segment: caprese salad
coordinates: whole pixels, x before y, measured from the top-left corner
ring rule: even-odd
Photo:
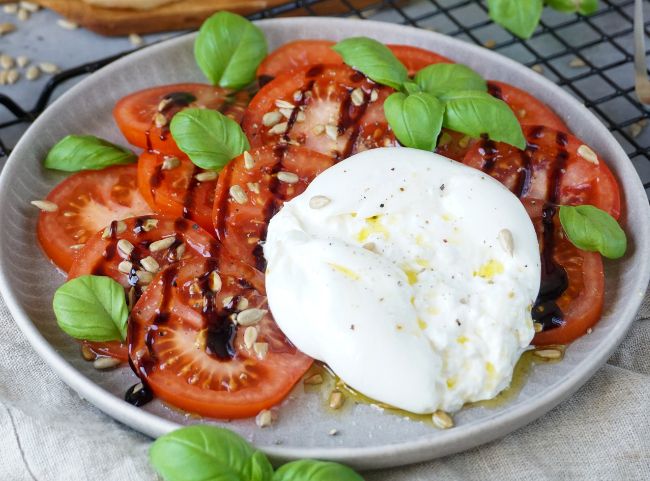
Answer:
[[[43,162],[46,168],[75,172],[39,201],[38,239],[45,253],[69,278],[54,294],[53,306],[59,327],[81,343],[82,355],[101,370],[127,363],[141,381],[126,391],[125,400],[140,407],[155,396],[177,408],[212,418],[256,417],[263,427],[273,420],[269,409],[282,401],[301,378],[310,385],[323,381],[309,369],[314,359],[326,364],[345,385],[379,402],[414,413],[433,413],[437,427],[451,427],[449,414],[470,402],[493,398],[510,384],[515,364],[531,343],[546,360],[562,357],[560,347],[589,332],[601,317],[604,293],[603,256],[616,259],[625,253],[627,239],[616,221],[621,213],[619,186],[604,160],[573,134],[560,117],[530,94],[504,82],[484,80],[478,73],[432,51],[360,37],[340,41],[296,40],[268,54],[263,32],[242,17],[220,11],[204,23],[195,41],[195,60],[210,82],[163,85],[132,93],[115,104],[114,119],[127,140],[140,154],[90,135],[69,135],[54,146]],[[330,406],[340,407],[342,392],[332,392]]]

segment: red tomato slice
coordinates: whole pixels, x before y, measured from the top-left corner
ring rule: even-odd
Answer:
[[[135,371],[150,390],[163,401],[190,412],[214,418],[238,418],[254,416],[262,410],[274,406],[282,400],[311,365],[312,360],[297,350],[280,331],[269,312],[266,298],[256,281],[241,269],[241,265],[209,259],[195,259],[170,266],[159,274],[132,311],[129,323],[129,355]],[[256,334],[253,342],[245,340],[245,332],[253,324]]]
[[[543,325],[543,330],[535,335],[533,345],[565,344],[571,342],[584,334],[600,319],[604,300],[604,274],[601,256],[597,253],[583,251],[573,245],[565,236],[560,223],[557,209],[539,200],[525,199],[524,204],[535,226],[542,254],[542,282],[538,299],[532,311],[533,319]]]
[[[435,152],[446,157],[460,162],[464,159],[466,155],[477,142],[478,140],[470,137],[462,133],[443,128],[438,140],[438,144],[436,148]]]
[[[292,69],[319,64],[343,64],[342,57],[331,48],[336,42],[325,40],[309,39],[305,40],[298,40],[284,44],[269,55],[258,67],[257,74],[260,85],[264,85],[274,78]],[[431,64],[438,63],[454,63],[452,60],[430,51],[423,49],[406,45],[387,45],[395,55],[406,67],[410,75],[414,75],[417,71]]]
[[[235,257],[262,271],[266,268],[260,242],[266,238],[266,231],[270,218],[281,208],[283,203],[302,193],[314,177],[335,163],[332,158],[304,148],[289,146],[265,146],[250,151],[249,166],[243,155],[230,162],[221,172],[216,190],[213,217],[217,236],[227,250]],[[245,196],[237,200],[231,192],[239,187]]]
[[[140,157],[138,163],[138,187],[144,198],[154,211],[172,217],[183,217],[196,222],[209,232],[213,232],[212,218],[211,214],[214,201],[214,193],[216,186],[216,173],[206,174],[204,170],[194,165],[186,155],[170,156],[153,152],[145,152]],[[202,178],[201,174],[210,176],[214,174],[214,178]]]
[[[188,107],[197,107],[217,110],[239,122],[250,98],[250,94],[246,91],[233,92],[209,85],[188,83],[160,86],[138,91],[123,98],[117,102],[113,111],[114,118],[123,134],[130,143],[144,149],[157,151],[172,155],[182,154],[171,137],[169,130],[169,124],[176,113]]]
[[[604,162],[580,140],[573,136],[547,127],[535,126],[528,126],[523,128],[528,144],[526,150],[522,151],[507,144],[483,140],[475,144],[467,154],[463,163],[479,169],[493,176],[521,198],[531,198],[543,200],[553,204],[572,205],[591,204],[609,213],[615,218],[619,217],[621,208],[619,187],[614,177]]]
[[[515,114],[522,126],[537,125],[545,126],[553,129],[569,133],[570,131],[562,119],[545,104],[530,94],[507,83],[495,81],[488,81],[488,90],[491,95],[502,100],[508,104]]]
[[[390,130],[383,111],[383,101],[393,90],[387,87],[376,84],[361,74],[344,65],[318,65],[291,71],[278,77],[264,86],[252,100],[243,118],[242,125],[253,148],[268,144],[286,144],[303,146],[338,159],[344,159],[355,153],[372,148],[397,145],[394,135]]]
[[[58,209],[54,212],[41,212],[38,220],[37,233],[39,241],[46,254],[57,266],[66,271],[70,269],[76,253],[96,231],[106,226],[112,221],[145,214],[152,211],[140,194],[136,186],[136,172],[137,168],[135,164],[111,167],[98,171],[84,171],[72,175],[56,186],[45,199],[57,205]]]

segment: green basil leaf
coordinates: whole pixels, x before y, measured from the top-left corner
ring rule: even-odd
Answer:
[[[343,465],[331,462],[318,461],[306,459],[288,463],[280,467],[275,473],[273,477],[273,481],[364,481],[361,476],[351,469]]]
[[[391,87],[399,90],[408,78],[408,73],[406,67],[401,63],[387,46],[375,40],[365,37],[352,37],[344,40],[331,47],[342,56],[345,63],[355,69],[361,72],[374,81]]]
[[[194,53],[197,64],[212,84],[231,89],[240,89],[250,84],[255,80],[257,68],[267,54],[267,44],[264,34],[259,28],[243,17],[232,13],[222,11],[213,15],[203,23],[196,38],[194,46]]]
[[[83,339],[93,341],[103,341],[124,340],[126,336],[127,321],[129,316],[124,289],[121,285],[110,277],[102,276],[85,275],[68,281],[56,290],[53,300],[53,309],[59,326],[64,332],[77,339]]]
[[[58,142],[49,152],[44,162],[44,167],[69,172],[75,172],[83,170],[99,170],[113,165],[133,163],[137,161],[137,156],[130,150],[91,135],[68,135]]]
[[[559,213],[560,221],[567,236],[572,243],[579,248],[586,251],[599,252],[605,257],[612,259],[620,258],[626,253],[627,241],[625,233],[616,220],[606,212],[591,205],[580,205],[578,206],[561,206]]]
[[[403,91],[408,94],[413,94],[417,93],[422,92],[422,90],[418,84],[412,81],[406,81],[403,85]]]
[[[488,0],[489,16],[497,23],[519,37],[525,39],[530,37],[539,23],[543,7],[543,0]]]
[[[440,97],[445,103],[444,127],[466,134],[472,137],[477,138],[486,133],[490,139],[507,143],[523,150],[527,144],[519,123],[515,115],[506,103],[493,97],[486,92],[474,91],[454,91]]]
[[[166,481],[271,481],[273,474],[273,468],[264,454],[255,450],[242,438],[231,431],[213,426],[196,425],[176,430],[157,439],[152,445],[149,452],[150,462]]]
[[[180,150],[187,154],[194,164],[204,169],[219,171],[231,160],[250,148],[249,142],[238,123],[215,110],[191,108],[183,110],[174,116],[170,124],[170,130],[173,137]]]
[[[546,0],[547,5],[552,8],[559,11],[568,13],[575,12],[585,15],[589,15],[595,13],[598,9],[599,4],[598,0]]]
[[[435,150],[438,136],[441,130],[445,108],[443,103],[431,94],[423,92],[408,95],[398,92],[390,95],[384,103],[384,111],[388,122],[400,143],[405,146],[430,151]]]
[[[416,75],[414,79],[422,91],[438,96],[454,90],[466,90],[487,91],[487,83],[480,75],[470,68],[461,64],[434,64],[421,69]]]

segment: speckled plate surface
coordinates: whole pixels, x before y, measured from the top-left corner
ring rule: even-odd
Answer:
[[[264,20],[257,24],[265,31],[272,49],[292,39],[321,37],[335,40],[363,34],[388,43],[403,43],[431,49],[477,70],[487,78],[507,81],[527,90],[554,108],[574,132],[606,159],[622,185],[625,209],[623,220],[629,239],[629,252],[623,260],[606,263],[607,285],[604,317],[591,334],[572,344],[559,364],[535,365],[518,392],[495,406],[468,407],[456,415],[456,428],[439,432],[430,425],[388,413],[370,405],[349,403],[336,414],[325,407],[326,390],[306,393],[301,383],[278,409],[279,419],[271,428],[261,430],[250,420],[217,423],[236,431],[278,460],[306,457],[336,460],[361,468],[394,466],[425,460],[464,450],[504,435],[537,418],[572,394],[600,367],[623,338],[638,309],[650,276],[650,209],[640,179],[622,149],[608,131],[581,103],[535,72],[493,52],[436,33],[377,22],[321,18]],[[57,328],[51,308],[52,292],[65,279],[44,257],[36,243],[35,228],[38,213],[28,201],[43,198],[64,176],[41,168],[41,161],[52,144],[70,132],[93,134],[125,144],[110,114],[116,100],[135,90],[159,84],[203,80],[192,56],[193,35],[149,47],[109,65],[70,90],[40,117],[18,143],[0,178],[0,289],[16,321],[35,349],[71,388],[112,417],[153,437],[198,420],[155,401],[140,409],[123,402],[124,391],[137,380],[128,367],[108,373],[97,371],[79,356],[78,345]],[[327,435],[332,428],[340,431],[336,437]]]

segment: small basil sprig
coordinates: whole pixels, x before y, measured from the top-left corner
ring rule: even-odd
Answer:
[[[245,18],[229,12],[222,11],[213,15],[203,23],[196,38],[194,46],[194,53],[197,64],[212,84],[231,89],[240,89],[252,83],[255,79],[256,71],[260,63],[267,56],[267,45],[265,37],[261,30]]]
[[[428,151],[435,150],[438,137],[442,127],[443,115],[445,111],[445,105],[434,96],[425,92],[421,92],[408,95],[401,93],[394,93],[387,98],[384,104],[384,111],[387,119],[395,135],[402,145]]]
[[[58,142],[49,152],[43,164],[47,168],[70,172],[85,170],[99,170],[113,165],[133,163],[137,160],[137,156],[130,150],[91,135],[68,135]]]
[[[342,56],[345,63],[353,68],[362,72],[369,78],[377,82],[394,88],[397,90],[401,89],[402,85],[408,78],[408,72],[406,68],[395,56],[387,46],[373,39],[365,37],[354,37],[343,40],[331,48]]]
[[[174,116],[170,125],[171,134],[179,148],[189,157],[194,164],[204,169],[219,171],[232,159],[250,148],[248,140],[238,123],[215,110],[193,108],[183,110]]]
[[[543,0],[488,0],[489,15],[491,19],[519,37],[524,38],[529,38],[536,28],[540,20],[543,8]]]
[[[157,439],[152,445],[149,452],[150,462],[166,481],[345,481],[364,481],[361,477],[349,468],[335,463],[305,460],[289,463],[274,473],[271,464],[263,453],[256,450],[242,438],[229,430],[213,426],[196,425],[179,429]]]
[[[589,15],[596,12],[598,9],[599,0],[546,0],[547,5],[555,10],[568,13],[577,12],[583,15]]]
[[[73,338],[94,341],[119,341],[126,339],[126,329],[128,317],[128,309],[124,289],[119,283],[109,277],[101,276],[86,275],[68,281],[56,290],[53,300],[53,308],[59,327]]]
[[[605,257],[612,259],[620,258],[625,254],[627,247],[627,241],[625,233],[616,220],[606,212],[592,205],[580,205],[578,206],[561,206],[559,212],[560,221],[567,236],[572,243],[579,248],[586,251],[599,252]]]

